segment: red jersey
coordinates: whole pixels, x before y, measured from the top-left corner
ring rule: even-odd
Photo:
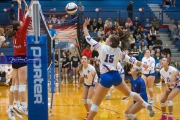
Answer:
[[[25,20],[23,17],[22,13],[22,9],[19,9],[19,20],[23,22],[23,26],[17,31],[15,36],[14,37],[14,56],[26,56],[27,52],[26,54],[26,41],[27,31],[31,18],[29,17],[28,16]]]

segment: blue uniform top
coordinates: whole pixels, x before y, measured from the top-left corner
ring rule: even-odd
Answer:
[[[55,33],[56,35],[57,33],[55,29],[49,29],[49,31],[51,35],[51,37],[54,37]]]
[[[131,87],[132,91],[137,93],[141,95],[139,96],[141,96],[143,100],[147,102],[148,100],[147,94],[146,91],[146,86],[144,80],[140,77],[139,77],[135,80],[134,81],[132,77],[130,80],[131,84]]]

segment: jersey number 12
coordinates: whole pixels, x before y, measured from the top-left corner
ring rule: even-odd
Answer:
[[[104,62],[106,62],[113,63],[114,59],[114,55],[112,55],[106,54],[106,57]]]

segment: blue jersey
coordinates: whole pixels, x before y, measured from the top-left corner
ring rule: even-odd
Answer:
[[[146,91],[146,86],[144,80],[140,77],[139,77],[135,80],[134,81],[132,77],[130,80],[131,84],[131,87],[132,91],[137,93],[141,95],[139,96],[141,96],[143,100],[147,102],[148,100],[147,94]]]

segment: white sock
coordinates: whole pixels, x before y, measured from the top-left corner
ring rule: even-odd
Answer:
[[[20,105],[20,101],[16,101],[15,103],[19,106]]]
[[[75,76],[71,76],[73,77],[73,80],[75,80]]]
[[[9,109],[12,110],[13,109],[13,105],[9,105]]]
[[[23,107],[27,107],[27,106],[26,102],[21,102],[21,103]]]
[[[148,103],[144,101],[142,104],[145,108],[147,108],[149,104]]]

